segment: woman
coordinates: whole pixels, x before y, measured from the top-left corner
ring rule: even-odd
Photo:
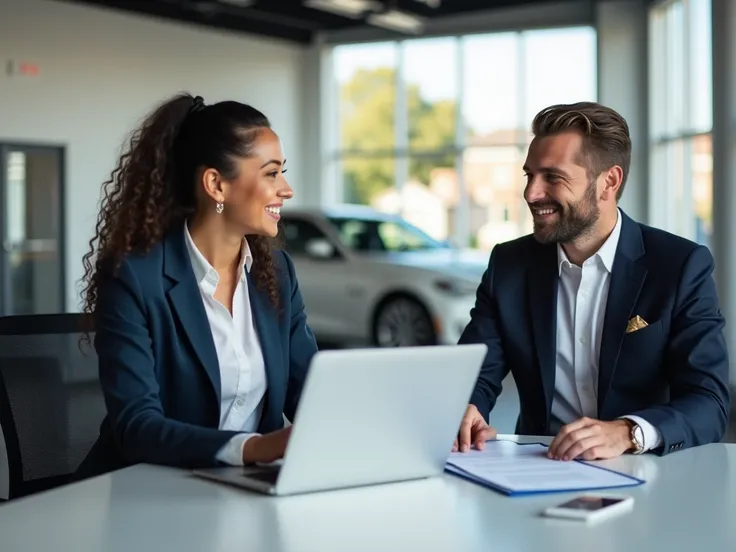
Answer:
[[[265,116],[251,106],[229,101],[207,106],[199,96],[179,95],[157,108],[134,134],[105,188],[104,198],[90,252],[85,256],[85,312],[92,313],[96,322],[95,344],[107,413],[97,442],[78,472],[84,477],[140,462],[189,468],[273,461],[283,456],[289,435],[282,417],[293,418],[310,361],[318,348],[308,325],[293,265],[287,254],[270,246],[277,233],[280,207],[293,193],[284,177],[285,161],[279,140]]]

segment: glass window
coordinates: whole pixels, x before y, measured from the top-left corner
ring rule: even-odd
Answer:
[[[660,100],[665,100],[667,107],[667,114],[664,132],[665,136],[673,136],[686,126],[684,115],[684,90],[687,84],[686,78],[684,54],[686,50],[684,46],[683,11],[681,2],[674,2],[668,9],[665,16],[665,73],[668,80],[665,97]]]
[[[666,76],[665,65],[666,47],[665,43],[666,27],[665,14],[660,10],[655,10],[651,12],[649,23],[649,66],[648,70],[649,82],[649,97],[659,99],[655,102],[650,102],[650,132],[654,138],[664,135],[667,122],[667,105],[665,100],[666,88]]]
[[[330,221],[337,229],[342,242],[348,247],[356,251],[365,252],[401,252],[434,249],[443,249],[449,247],[447,243],[435,240],[416,227],[401,220],[379,220],[331,217]]]
[[[537,30],[524,32],[520,35],[523,42],[524,86],[523,94],[525,99],[524,121],[527,128],[538,111],[552,104],[595,100],[597,84],[596,73],[596,32],[589,28],[574,29]]]
[[[555,103],[596,99],[596,33],[592,27],[573,28],[483,34],[470,36],[411,39],[383,43],[342,46],[335,49],[336,83],[340,94],[339,127],[342,134],[338,149],[325,165],[327,172],[339,166],[337,182],[343,202],[369,205],[381,212],[398,215],[434,240],[487,249],[501,241],[513,239],[531,231],[530,217],[523,199],[522,167],[533,117],[540,109]]]
[[[686,157],[686,142],[683,140],[675,140],[667,143],[667,155],[670,166],[674,169],[671,176],[671,187],[670,191],[674,205],[673,214],[673,231],[678,234],[683,235],[688,235],[688,224],[690,221],[690,217],[685,216],[685,208],[688,199],[687,196],[688,191],[687,186],[688,175],[684,169]]]
[[[0,294],[0,315],[13,315],[63,312],[64,306],[62,243],[62,208],[63,166],[64,150],[52,147],[26,147],[0,144],[0,195],[5,201],[0,200]]]
[[[295,219],[284,218],[281,222],[281,238],[283,242],[285,250],[289,253],[295,255],[306,255],[306,245],[310,240],[317,239],[327,239],[325,233],[313,223],[302,219]]]
[[[708,246],[712,235],[713,187],[713,171],[712,138],[710,134],[696,136],[692,139],[690,167],[692,174],[692,187],[693,205],[695,213],[695,238],[698,243]]]
[[[459,201],[459,187],[454,155],[446,155],[441,157],[413,157],[409,159],[409,177],[400,190],[401,198],[401,215],[409,222],[438,240],[448,240],[454,235],[455,223]]]
[[[673,0],[655,6],[650,13],[650,83],[651,173],[649,194],[650,221],[654,225],[707,245],[711,234],[712,204],[712,158],[711,145],[712,113],[712,83],[711,0]]]
[[[471,145],[504,145],[512,143],[523,142],[523,137],[529,124],[520,109],[523,104],[520,95],[520,39],[518,33],[500,33],[468,37],[463,40],[463,118],[465,126],[466,144]]]
[[[340,145],[341,150],[381,150],[392,149],[395,144],[396,72],[396,45],[392,43],[378,43],[365,45],[336,47],[334,51],[334,65],[335,75],[339,89]]]
[[[457,99],[457,79],[453,78],[457,71],[457,60],[456,41],[453,37],[432,39],[412,40],[404,42],[402,60],[405,102],[408,118],[408,144],[410,149],[420,151],[430,151],[455,144]]]
[[[390,201],[394,187],[396,167],[396,161],[394,157],[363,155],[352,155],[343,158],[342,168],[343,176],[343,198],[346,203],[375,206]]]
[[[690,126],[693,130],[709,132],[712,127],[712,59],[711,0],[691,0],[689,4],[690,24],[691,29],[689,35],[690,62],[691,66],[688,91],[689,99]]]
[[[495,244],[510,240],[527,233],[531,230],[531,219],[523,197],[524,181],[522,168],[525,152],[517,146],[499,146],[495,147],[473,147],[466,149],[463,155],[463,171],[469,204],[470,238],[471,246],[480,249],[490,251]]]
[[[650,17],[650,44],[652,133],[653,138],[661,140],[676,139],[678,135],[709,132],[712,126],[712,85],[711,0],[675,0],[653,8]]]

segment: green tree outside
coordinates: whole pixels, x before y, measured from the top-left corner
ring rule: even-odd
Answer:
[[[390,68],[359,70],[350,81],[341,87],[340,93],[341,117],[341,149],[346,150],[359,150],[376,154],[343,157],[343,169],[346,200],[353,203],[369,204],[376,194],[394,186],[395,160],[391,152],[395,147],[395,123],[394,110],[396,101],[395,70]],[[406,102],[408,113],[408,136],[410,150],[425,152],[451,147],[455,140],[456,106],[455,100],[445,100],[432,103],[422,99],[418,85],[408,84],[406,91]],[[409,177],[425,184],[429,183],[430,172],[436,167],[454,167],[455,159],[452,153],[429,158],[411,157],[409,163]]]

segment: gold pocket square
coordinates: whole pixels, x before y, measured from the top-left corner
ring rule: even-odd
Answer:
[[[629,320],[626,329],[626,333],[631,333],[646,327],[649,326],[647,322],[638,315]]]

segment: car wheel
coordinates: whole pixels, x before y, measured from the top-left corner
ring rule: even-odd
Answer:
[[[436,345],[437,337],[433,322],[426,308],[420,302],[408,297],[397,297],[391,299],[381,306],[376,316],[374,326],[374,343],[379,347],[399,347]]]

